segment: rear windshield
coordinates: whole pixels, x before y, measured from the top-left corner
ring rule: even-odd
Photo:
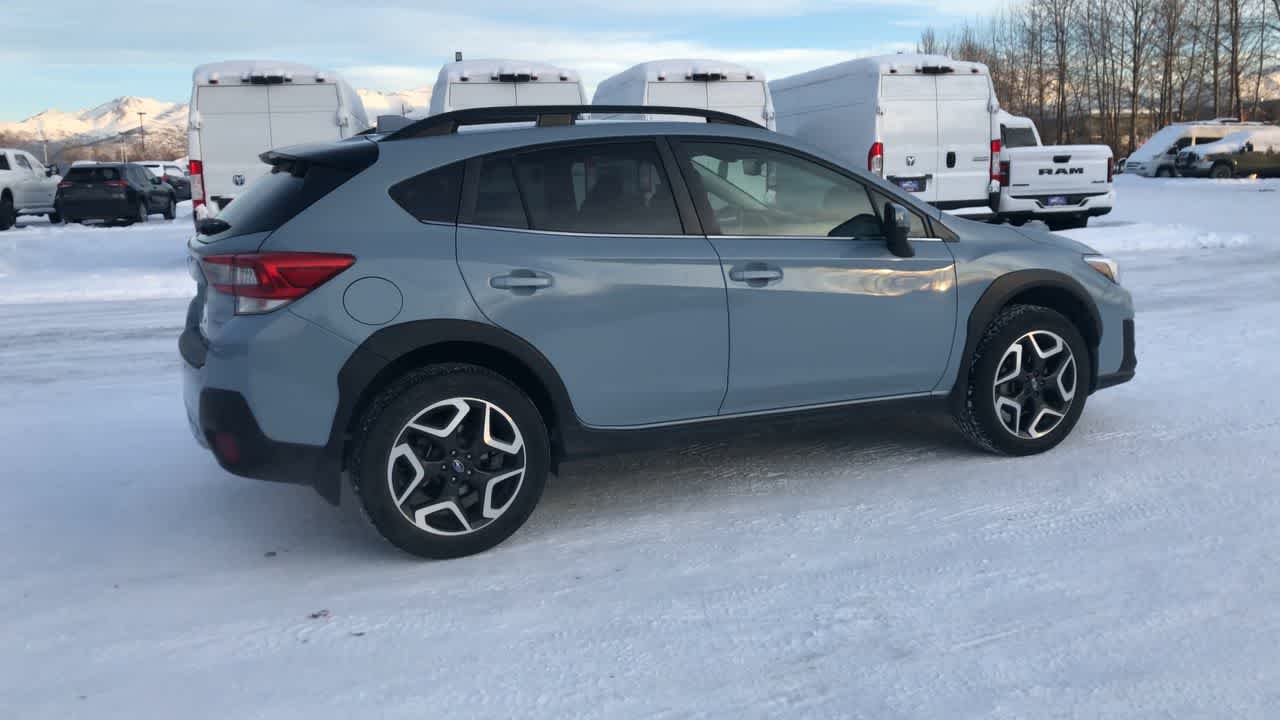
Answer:
[[[122,176],[120,167],[111,167],[96,166],[92,167],[74,167],[68,170],[63,180],[74,182],[101,182],[120,179]]]
[[[301,172],[291,172],[278,166],[270,173],[254,181],[218,214],[218,218],[226,222],[235,235],[273,231],[356,174],[350,171],[312,164]]]
[[[1008,127],[1002,126],[1002,140],[1003,146],[1008,148],[1027,147],[1033,147],[1037,145],[1036,139],[1034,133],[1031,128],[1019,127]]]

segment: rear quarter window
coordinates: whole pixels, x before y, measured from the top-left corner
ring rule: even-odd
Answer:
[[[421,222],[437,222],[456,223],[458,215],[465,164],[461,162],[423,173],[398,183],[390,188],[389,195],[404,210]]]

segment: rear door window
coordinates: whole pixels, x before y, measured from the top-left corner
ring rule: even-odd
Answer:
[[[474,210],[470,221],[474,224],[488,226],[527,229],[529,225],[515,177],[513,166],[510,158],[486,158],[481,165],[477,186]]]
[[[7,154],[4,153],[0,153],[0,170],[11,170]]]
[[[405,210],[421,222],[440,222],[455,223],[457,219],[465,164],[460,162],[420,174],[396,184],[389,191],[391,198]]]
[[[670,185],[655,144],[649,142],[567,146],[521,154],[515,160],[518,181],[529,216],[530,226],[537,230],[599,234],[676,235],[684,233]]]
[[[32,167],[25,157],[19,154],[15,156],[18,165],[26,170],[31,171]]]
[[[1033,147],[1037,146],[1035,135],[1031,128],[1021,127],[1009,127],[1001,126],[1002,144],[1005,148]]]

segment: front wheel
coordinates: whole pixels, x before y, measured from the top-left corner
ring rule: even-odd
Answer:
[[[176,198],[171,195],[167,198],[167,203],[163,211],[163,217],[167,220],[173,220],[176,216]]]
[[[412,372],[391,385],[376,398],[360,422],[350,474],[371,524],[390,542],[405,551],[426,558],[452,558],[478,553],[497,545],[522,526],[540,499],[550,466],[548,431],[537,409],[525,393],[507,379],[487,369],[468,365],[439,365]]]
[[[1065,317],[1052,309],[1031,305],[1014,305],[1003,310],[989,325],[975,351],[966,381],[964,402],[956,416],[957,424],[968,439],[980,448],[995,453],[1021,456],[1044,452],[1056,446],[1069,434],[1083,412],[1091,377],[1091,361],[1087,346],[1078,329]]]
[[[1174,172],[1173,168],[1166,166],[1157,168],[1156,177],[1161,178],[1170,178],[1174,177]]]
[[[148,221],[149,210],[146,204],[145,200],[139,200],[136,208],[134,217],[130,221],[134,223],[144,223]]]
[[[1227,163],[1221,162],[1214,165],[1213,166],[1210,171],[1210,177],[1214,179],[1229,179],[1233,177],[1234,173],[1232,167]]]

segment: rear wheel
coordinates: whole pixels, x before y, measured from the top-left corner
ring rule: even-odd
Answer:
[[[169,220],[173,220],[176,216],[176,199],[172,194],[167,198],[167,203],[164,209],[163,214],[164,219]]]
[[[136,223],[143,223],[147,222],[149,211],[145,200],[139,200],[137,206],[133,220]]]
[[[357,445],[352,455],[351,474],[362,505],[373,525],[389,542],[408,552],[425,558],[451,558],[482,552],[505,540],[525,522],[541,496],[550,464],[549,439],[542,417],[527,395],[507,379],[486,369],[467,365],[439,365],[412,372],[380,393],[362,419],[356,434]]]
[[[1174,177],[1174,171],[1171,167],[1165,166],[1157,169],[1156,177],[1163,178],[1169,178]]]
[[[48,219],[51,224],[61,224],[63,220],[62,216],[58,212],[48,213]]]
[[[1030,305],[1014,305],[1003,310],[987,328],[975,351],[966,383],[964,404],[956,416],[957,424],[969,440],[982,449],[1000,454],[1027,455],[1043,452],[1059,444],[1071,431],[1083,411],[1092,375],[1087,345],[1077,328],[1062,315],[1048,308]]]
[[[1231,179],[1234,175],[1233,170],[1229,163],[1223,162],[1219,162],[1212,166],[1210,173],[1210,177],[1214,179]]]

